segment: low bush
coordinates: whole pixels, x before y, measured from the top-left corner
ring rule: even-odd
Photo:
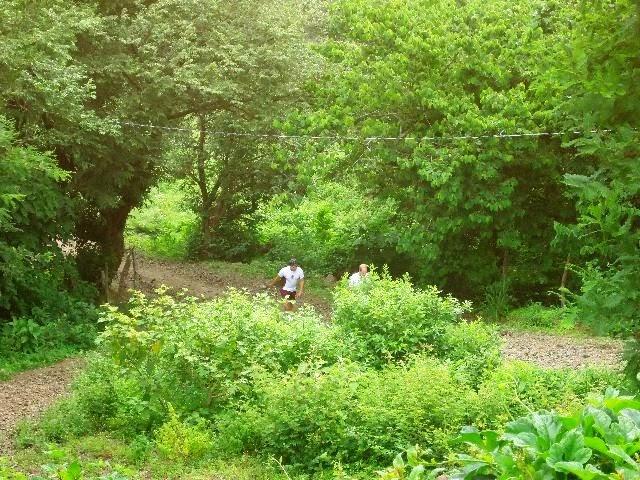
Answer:
[[[269,372],[284,372],[305,360],[318,357],[333,362],[343,353],[343,347],[337,331],[325,325],[312,309],[307,308],[285,318],[276,302],[265,296],[253,297],[234,290],[213,301],[199,303],[194,299],[176,299],[161,293],[151,300],[140,294],[135,295],[125,311],[110,306],[103,314],[104,331],[99,338],[102,353],[92,361],[77,387],[78,402],[96,424],[132,435],[157,428],[167,415],[166,403],[172,404],[179,415],[197,413],[206,417],[218,412],[233,400],[253,395],[254,369],[263,369]]]
[[[417,357],[406,365],[394,365],[382,370],[365,369],[361,366],[350,362],[340,363],[327,367],[306,364],[282,376],[262,375],[255,387],[256,397],[254,401],[246,403],[236,412],[228,412],[219,418],[218,425],[221,448],[232,453],[248,451],[282,457],[284,462],[291,462],[306,470],[329,466],[337,460],[344,464],[375,464],[405,445],[417,442],[427,443],[439,454],[446,452],[448,438],[469,420],[467,407],[473,394],[469,387],[455,380],[448,367],[434,359],[426,357]]]
[[[367,280],[355,288],[351,288],[344,281],[336,287],[334,294],[334,323],[345,331],[344,335],[351,337],[357,350],[352,354],[362,360],[374,365],[381,366],[391,360],[400,360],[411,354],[423,351],[433,351],[437,354],[442,353],[444,336],[448,326],[459,321],[460,315],[469,308],[469,304],[461,303],[452,297],[443,297],[435,287],[422,290],[415,288],[407,277],[399,278],[392,278],[385,272],[379,273],[371,271]]]
[[[519,416],[524,415],[531,411],[545,409],[554,409],[567,412],[584,401],[591,393],[600,392],[608,386],[618,387],[624,384],[621,373],[605,369],[591,368],[578,370],[564,369],[544,369],[525,362],[505,362],[489,375],[478,389],[478,400],[475,426],[494,428]]]
[[[53,405],[50,409],[46,410],[40,419],[38,425],[47,441],[64,442],[74,438],[77,438],[90,432],[92,428],[89,420],[83,411],[78,405],[76,399],[72,397],[61,401]]]
[[[467,383],[476,387],[493,371],[501,364],[501,354],[500,350],[501,340],[495,327],[476,321],[469,323],[464,322],[447,326],[441,342],[442,357],[451,361],[456,372],[464,377]]]
[[[448,460],[442,463],[422,461],[418,447],[407,450],[406,463],[403,455],[398,455],[391,466],[379,474],[382,480],[397,480],[406,478],[414,480],[433,479],[442,474],[450,478],[471,479],[503,478],[596,479],[640,478],[640,465],[637,461],[638,443],[640,439],[640,402],[631,397],[621,397],[615,389],[607,389],[606,394],[568,416],[561,416],[554,412],[542,411],[532,413],[507,423],[501,433],[494,430],[480,431],[472,427],[465,428],[457,439],[459,443],[466,443],[470,448],[469,452],[459,453],[455,458],[456,467],[451,468]]]
[[[366,368],[350,361],[329,366],[306,364],[283,375],[259,374],[254,386],[255,396],[240,404],[237,409],[225,412],[217,417],[218,449],[231,455],[247,451],[280,457],[306,471],[329,467],[335,460],[352,470],[380,465],[389,456],[411,444],[429,445],[429,455],[444,456],[451,450],[452,440],[463,425],[470,424],[480,428],[499,428],[505,423],[536,409],[553,409],[569,412],[594,392],[601,391],[608,384],[620,384],[620,374],[595,370],[576,371],[564,370],[547,370],[520,363],[510,363],[497,367],[479,387],[477,392],[453,370],[455,366],[425,355],[418,355],[405,364],[390,364],[382,369]]]
[[[177,415],[174,409],[169,404],[169,418],[155,433],[156,445],[159,452],[163,457],[173,461],[181,461],[196,460],[201,458],[212,449],[212,439],[211,434],[202,421],[192,425],[180,420]]]

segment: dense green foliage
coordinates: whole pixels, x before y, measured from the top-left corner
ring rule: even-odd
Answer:
[[[0,116],[0,355],[3,359],[0,363],[0,375],[5,375],[20,367],[58,358],[60,353],[91,346],[95,335],[97,315],[90,303],[93,294],[92,289],[81,281],[71,262],[64,255],[58,243],[68,239],[70,225],[67,218],[70,202],[59,189],[59,185],[68,179],[68,175],[57,166],[52,158],[32,148],[20,146],[16,139],[16,134],[10,122]],[[57,353],[46,354],[46,350],[56,350]]]
[[[567,20],[575,15],[573,7],[554,2],[432,2],[406,2],[337,1],[332,11],[331,37],[323,51],[339,73],[317,87],[318,109],[310,116],[301,115],[295,123],[306,125],[313,131],[333,129],[363,138],[371,135],[413,137],[532,131],[558,128],[559,121],[550,114],[556,94],[551,85],[543,91],[539,87],[540,76],[565,54],[555,47],[568,39]],[[396,231],[395,250],[406,257],[401,269],[463,295],[481,295],[485,287],[507,275],[518,294],[558,286],[562,252],[548,250],[554,235],[553,222],[571,220],[573,206],[563,195],[562,174],[575,164],[557,138],[527,139],[508,139],[372,142],[364,148],[345,144],[344,160],[336,155],[334,169],[348,169],[361,180],[363,194],[391,200],[399,207],[392,221]],[[312,159],[308,168],[317,168]]]
[[[5,0],[0,17],[0,376],[92,346],[100,322],[99,347],[68,398],[48,411],[34,430],[26,426],[17,437],[22,446],[74,441],[107,431],[134,464],[152,458],[165,465],[198,465],[247,453],[278,459],[281,470],[313,475],[370,474],[412,443],[429,447],[424,462],[408,451],[409,472],[401,455],[383,478],[434,478],[436,464],[461,478],[637,478],[638,402],[612,394],[583,409],[586,397],[609,386],[638,388],[640,364],[640,149],[640,5],[639,1],[459,0],[117,0]],[[343,279],[335,288],[330,320],[308,307],[284,316],[275,300],[233,290],[211,301],[135,293],[126,306],[105,306],[98,315],[93,304],[107,290],[125,249],[125,226],[128,244],[157,256],[179,259],[188,257],[274,264],[296,255],[308,273],[341,276],[361,263],[389,265],[353,289]],[[592,332],[637,337],[628,344],[626,376],[606,370],[549,370],[501,360],[497,329],[466,318],[471,304],[456,299],[473,300],[484,317],[507,325],[561,331],[582,323]],[[51,478],[81,478],[84,464],[51,448]],[[459,458],[454,438],[467,425],[463,438],[475,444]],[[114,479],[130,474],[124,468],[95,474]],[[0,476],[13,476],[12,468],[0,460]]]
[[[309,189],[304,197],[297,199],[285,194],[277,195],[257,213],[261,221],[258,226],[260,243],[269,249],[272,258],[287,258],[293,255],[306,267],[318,272],[339,274],[358,265],[358,259],[388,261],[392,258],[395,234],[390,221],[394,216],[395,206],[392,200],[381,201],[373,197],[367,197],[358,192],[358,186],[328,183]]]
[[[503,433],[491,430],[479,431],[472,427],[464,428],[457,441],[471,445],[471,453],[458,454],[456,463],[461,465],[457,468],[436,468],[421,459],[419,449],[413,447],[407,451],[407,463],[401,454],[394,461],[394,465],[381,474],[381,479],[388,480],[408,478],[415,480],[432,479],[446,471],[455,478],[468,479],[505,478],[594,479],[639,478],[640,466],[634,458],[638,450],[638,439],[640,435],[640,403],[632,397],[619,396],[619,392],[609,388],[604,396],[593,400],[590,405],[570,415],[562,416],[552,412],[541,411],[517,419],[506,424]]]
[[[24,4],[15,0],[5,4],[0,19],[3,26],[0,114],[13,121],[21,146],[49,152],[66,182],[57,181],[51,193],[65,204],[57,225],[74,237],[80,274],[93,282],[113,276],[124,249],[123,233],[128,216],[159,178],[181,179],[190,224],[147,225],[157,221],[137,211],[130,228],[139,232],[148,227],[160,236],[144,246],[170,256],[198,255],[238,261],[268,252],[272,259],[296,255],[318,272],[339,274],[363,261],[387,265],[394,274],[410,273],[417,281],[487,305],[497,318],[509,307],[533,301],[552,302],[548,290],[569,289],[577,295],[562,294],[581,309],[580,318],[595,328],[618,334],[636,327],[638,278],[637,64],[638,10],[633,0],[620,0],[587,8],[577,1],[535,0],[483,2],[342,0],[334,2],[247,0],[233,3],[165,0],[109,2],[82,0],[69,9],[61,0]],[[21,254],[13,252],[17,272],[7,276],[9,283],[20,278]],[[566,132],[552,135],[513,137],[507,135],[534,132]],[[28,230],[38,231],[38,219],[30,217]],[[16,193],[1,191],[4,206]],[[370,136],[396,137],[400,140],[374,140]],[[278,133],[291,133],[295,138],[277,138]],[[305,133],[327,138],[296,138]]]
[[[271,298],[231,291],[223,297],[205,302],[161,295],[149,299],[138,293],[126,308],[107,307],[101,316],[106,328],[99,338],[101,346],[76,384],[73,395],[44,416],[37,431],[21,435],[24,447],[46,441],[65,442],[103,430],[130,440],[132,449],[144,448],[166,459],[190,464],[216,457],[237,456],[244,453],[276,457],[296,472],[330,472],[336,460],[353,472],[360,470],[368,472],[385,464],[388,459],[411,444],[429,445],[434,455],[447,455],[452,449],[451,441],[465,424],[492,429],[533,409],[558,409],[569,412],[592,392],[623,383],[618,373],[596,370],[546,370],[525,364],[501,362],[496,331],[480,323],[465,323],[460,316],[464,309],[454,298],[438,296],[437,291],[415,289],[408,280],[373,275],[359,288],[338,287],[335,293],[336,308],[334,324],[327,324],[309,307],[286,315]],[[364,335],[366,318],[376,334]]]
[[[375,272],[371,272],[366,280],[357,288],[351,288],[344,282],[335,289],[335,300],[334,323],[343,329],[355,341],[353,355],[373,364],[381,365],[391,360],[402,359],[423,349],[435,349],[435,353],[442,353],[446,327],[456,322],[459,316],[469,308],[451,297],[443,299],[435,287],[427,290],[415,290],[408,278],[392,279],[386,274],[379,275]]]
[[[637,6],[633,1],[600,2],[593,10],[576,2],[533,1],[511,2],[374,2],[343,0],[332,5],[329,37],[321,50],[329,65],[325,81],[311,86],[314,100],[311,112],[302,109],[289,117],[283,126],[293,132],[303,128],[314,134],[338,132],[364,139],[305,149],[305,160],[298,170],[300,182],[315,192],[317,185],[343,177],[359,198],[393,203],[394,210],[387,220],[394,234],[384,236],[384,262],[378,261],[375,242],[370,252],[353,250],[347,263],[356,264],[364,255],[399,272],[410,271],[419,282],[427,281],[466,298],[487,299],[501,316],[512,302],[550,301],[547,290],[582,288],[576,300],[591,326],[615,324],[602,330],[618,332],[633,326],[638,251],[637,192],[637,67]],[[492,135],[565,130],[568,134],[517,138],[450,139],[460,135]],[[365,141],[366,136],[410,137],[399,141]],[[562,275],[566,264],[574,264],[578,274]],[[305,196],[305,210],[313,211],[313,195]],[[299,236],[313,238],[313,226]],[[436,140],[411,140],[425,136]]]
[[[242,0],[231,5],[213,1],[118,1],[81,0],[71,7],[61,0],[31,3],[14,0],[4,3],[0,18],[3,27],[0,72],[0,113],[16,121],[19,138],[26,144],[51,152],[59,166],[69,174],[68,193],[74,200],[69,217],[78,249],[78,262],[84,277],[97,282],[102,270],[112,277],[123,253],[123,232],[128,213],[140,203],[145,193],[161,173],[175,175],[177,171],[201,191],[200,213],[206,219],[234,203],[244,205],[245,200],[236,198],[238,193],[250,195],[256,185],[245,174],[252,173],[257,154],[253,144],[230,141],[223,145],[204,138],[194,141],[187,130],[200,127],[215,128],[266,126],[283,106],[296,100],[297,83],[314,70],[304,36],[313,33],[314,8],[304,8],[302,2],[261,0]],[[164,130],[139,128],[131,123],[171,127],[183,126],[187,132],[180,138],[164,135]],[[269,186],[271,177],[256,170],[255,177]]]
[[[125,230],[125,240],[127,245],[140,250],[150,255],[175,259],[181,259],[187,255],[189,243],[197,230],[197,215],[189,210],[187,198],[181,185],[177,184],[162,183],[150,190],[148,198],[142,206],[132,211]]]

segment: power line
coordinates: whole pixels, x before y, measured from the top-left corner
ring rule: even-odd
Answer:
[[[366,143],[376,142],[397,141],[433,142],[452,140],[473,140],[554,137],[569,135],[580,136],[588,134],[597,134],[612,133],[611,129],[595,129],[586,131],[572,130],[552,132],[496,133],[468,134],[416,137],[418,136],[370,136],[364,137],[345,135],[313,135],[301,134],[295,135],[271,133],[241,132],[228,131],[206,130],[207,135],[220,138],[231,137],[260,138],[268,139],[337,140],[362,141]],[[168,131],[188,132],[192,133],[200,131],[195,128],[189,128],[171,127],[125,121],[120,121],[121,125],[144,129],[152,129]]]

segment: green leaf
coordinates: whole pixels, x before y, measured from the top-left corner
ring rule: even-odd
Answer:
[[[417,446],[413,446],[407,449],[407,461],[410,466],[415,467],[419,465],[418,447]]]
[[[422,465],[418,465],[414,467],[413,467],[408,477],[406,478],[409,480],[422,480],[424,472],[425,472],[425,467]]]
[[[554,465],[555,470],[559,472],[570,473],[577,476],[580,480],[591,480],[601,478],[609,478],[608,476],[594,466],[590,465],[584,466],[578,462],[559,462]]]
[[[567,462],[576,463],[581,465],[586,463],[592,455],[592,450],[585,447],[584,437],[578,431],[574,430],[569,432],[558,442],[553,444],[550,449],[546,462],[550,467],[555,468],[556,463]]]
[[[620,461],[627,463],[628,465],[638,469],[639,467],[638,463],[631,458],[620,445],[614,445],[610,447],[611,455],[615,457]]]

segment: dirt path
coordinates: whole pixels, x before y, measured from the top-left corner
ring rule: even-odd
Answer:
[[[622,364],[623,341],[606,338],[577,338],[569,336],[561,336],[542,333],[524,332],[505,332],[503,336],[503,346],[502,351],[505,358],[510,359],[527,361],[548,368],[579,368],[589,366],[603,366],[619,368]]]
[[[186,289],[191,295],[212,298],[220,295],[230,287],[245,289],[252,293],[264,290],[265,279],[248,279],[244,276],[230,269],[224,272],[214,272],[203,264],[150,259],[145,257],[138,256],[136,263],[137,281],[137,287],[145,291],[150,291],[163,285],[176,289]]]
[[[272,279],[259,276],[250,276],[233,268],[233,264],[228,264],[224,271],[215,271],[202,263],[194,263],[159,260],[138,256],[136,263],[136,287],[146,292],[150,292],[163,285],[176,290],[185,288],[191,295],[211,298],[221,295],[230,287],[246,290],[252,294],[276,291],[265,289],[265,284]],[[327,301],[317,296],[307,287],[303,301],[314,306],[325,318],[329,318],[331,307]],[[134,285],[130,274],[127,281],[129,288]]]
[[[8,380],[0,383],[0,454],[8,452],[10,445],[9,438],[19,420],[36,416],[66,393],[73,377],[82,365],[83,360],[76,358],[66,360],[50,366],[36,369],[21,373]]]

